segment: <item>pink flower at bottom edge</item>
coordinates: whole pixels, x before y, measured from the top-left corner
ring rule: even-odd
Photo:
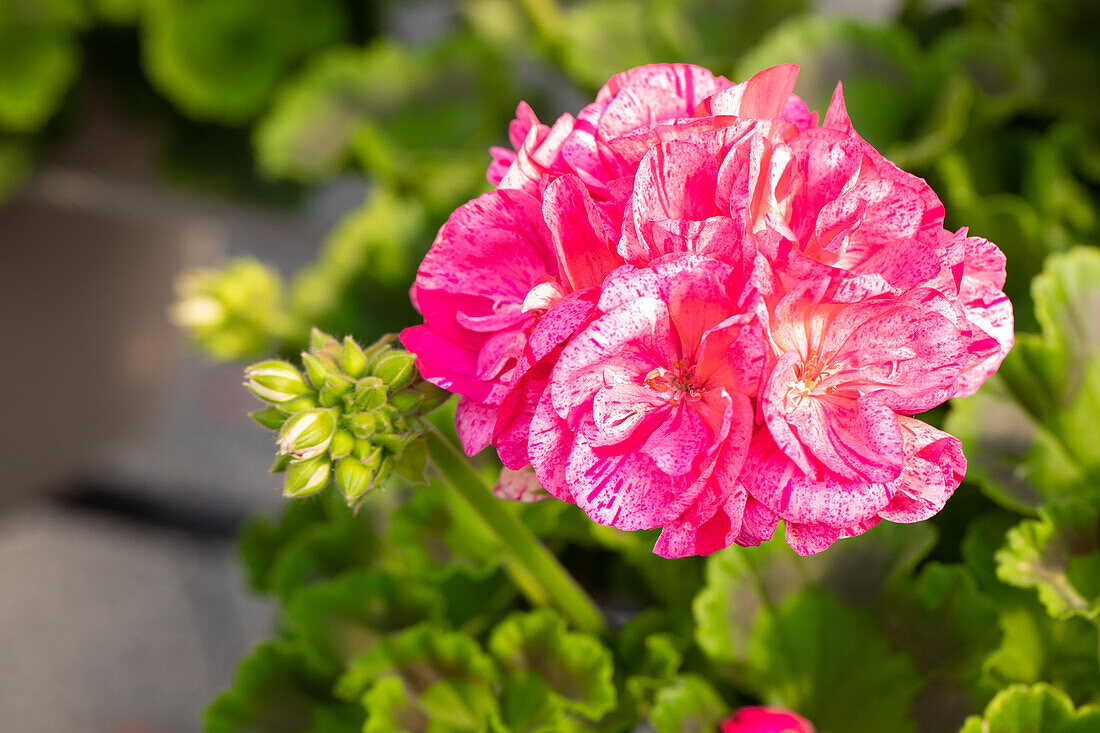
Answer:
[[[733,715],[722,722],[721,733],[815,733],[815,729],[811,723],[795,713],[779,708],[758,706],[740,708]]]

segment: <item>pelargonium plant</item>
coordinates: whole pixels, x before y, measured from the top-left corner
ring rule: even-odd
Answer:
[[[889,642],[870,626],[870,613],[819,588],[861,554],[841,549],[881,522],[913,524],[937,515],[962,481],[967,466],[959,439],[913,416],[973,393],[997,370],[1013,343],[1013,308],[1004,294],[1005,258],[994,243],[944,228],[945,208],[927,183],[892,164],[855,132],[839,86],[822,116],[793,93],[798,67],[776,65],[738,84],[686,63],[638,67],[613,77],[586,108],[546,126],[522,103],[509,129],[513,149],[494,148],[487,176],[494,189],[459,207],[443,225],[420,267],[410,294],[424,321],[391,338],[367,347],[315,331],[301,368],[275,359],[248,368],[248,387],[268,406],[253,417],[278,433],[276,471],[285,471],[287,497],[315,496],[331,483],[354,509],[392,475],[419,482],[429,465],[479,522],[451,543],[478,547],[484,531],[525,604],[499,622],[431,611],[452,578],[435,587],[373,574],[348,579],[291,607],[292,624],[346,612],[348,594],[367,595],[371,633],[355,636],[369,651],[310,667],[341,700],[324,714],[359,721],[344,702],[361,701],[368,730],[630,730],[643,716],[657,731],[830,732],[866,719],[869,732],[906,718],[913,696],[950,688],[948,666],[931,664],[925,688],[908,656],[934,628],[932,610],[957,609],[988,653],[991,612],[965,572],[932,566],[906,587],[888,585],[887,577],[911,570],[928,546],[891,535],[864,565]],[[656,530],[654,554],[678,559],[767,544],[745,555],[719,555],[707,566],[708,588],[695,597],[696,638],[708,662],[675,679],[689,652],[675,643],[677,616],[638,614],[626,622],[594,598],[504,500],[531,503],[554,498],[578,506],[601,531]],[[712,688],[741,681],[769,706],[734,708]],[[501,596],[483,589],[474,573],[479,609],[491,620]],[[799,677],[837,662],[852,673],[820,675],[821,693]],[[436,411],[453,394],[456,447]],[[960,679],[976,677],[972,647],[959,643]],[[293,578],[335,561],[296,556]],[[213,719],[234,719],[244,702],[226,696]],[[839,541],[837,570],[825,571],[815,557]],[[496,469],[468,460],[491,445],[500,459]],[[286,647],[264,651],[286,669],[294,666]],[[803,590],[780,604],[771,582]],[[906,701],[864,690],[881,682]],[[841,707],[866,696],[858,716]],[[804,647],[775,640],[792,634],[806,640]],[[391,616],[381,598],[401,597]],[[773,536],[782,520],[786,550]]]

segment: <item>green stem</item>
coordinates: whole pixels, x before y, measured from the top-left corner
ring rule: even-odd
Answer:
[[[501,500],[495,498],[484,481],[470,466],[465,456],[430,424],[425,425],[425,438],[431,460],[446,481],[482,519],[497,537],[507,559],[506,568],[521,592],[536,606],[553,605],[565,614],[578,629],[597,634],[606,633],[607,625],[599,609],[577,581],[519,519],[505,509]]]

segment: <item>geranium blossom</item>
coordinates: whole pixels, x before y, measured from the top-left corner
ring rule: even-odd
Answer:
[[[943,229],[944,207],[925,182],[895,167],[855,132],[839,87],[822,121],[793,92],[797,67],[774,66],[739,84],[690,65],[652,65],[618,74],[576,118],[566,114],[547,127],[523,104],[508,133],[516,150],[494,149],[488,176],[497,189],[461,207],[444,226],[419,271],[412,294],[426,322],[401,334],[426,378],[461,395],[457,428],[467,453],[495,444],[506,468],[497,493],[527,501],[541,497],[530,471],[549,494],[577,504],[595,521],[624,529],[663,528],[655,550],[668,557],[712,552],[733,543],[756,544],[769,538],[783,519],[788,543],[806,554],[887,521],[916,522],[937,513],[960,482],[966,466],[958,440],[911,417],[956,396],[971,395],[1000,364],[1012,343],[1012,311],[1003,293],[1005,257],[985,239]]]

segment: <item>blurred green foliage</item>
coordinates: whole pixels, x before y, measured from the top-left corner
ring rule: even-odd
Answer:
[[[738,80],[779,61],[802,65],[797,92],[820,111],[841,79],[855,127],[898,165],[927,179],[945,203],[949,225],[995,241],[1008,256],[1007,292],[1015,306],[1019,345],[980,393],[951,406],[946,427],[964,440],[970,477],[938,518],[918,527],[881,526],[816,558],[798,559],[780,543],[673,562],[651,555],[652,535],[600,528],[561,502],[513,507],[618,621],[614,636],[600,639],[566,630],[555,616],[529,612],[508,581],[492,536],[439,486],[383,492],[355,515],[328,492],[247,527],[241,546],[251,585],[280,604],[280,631],[242,663],[236,682],[207,713],[209,731],[504,730],[630,730],[643,718],[657,731],[710,730],[731,707],[761,701],[796,708],[826,733],[878,730],[919,731],[1085,731],[1097,726],[1100,573],[1100,191],[1100,4],[1086,0],[904,0],[884,19],[817,15],[812,0],[411,0],[0,0],[0,196],[16,192],[38,152],[70,124],[94,81],[159,130],[170,179],[285,206],[341,175],[365,175],[370,193],[333,230],[313,263],[286,279],[252,259],[183,278],[175,315],[206,354],[225,361],[300,351],[312,325],[367,342],[415,321],[406,290],[437,228],[457,205],[486,189],[487,146],[502,143],[518,100],[526,99],[545,121],[578,109],[613,73],[654,60],[695,62]]]

